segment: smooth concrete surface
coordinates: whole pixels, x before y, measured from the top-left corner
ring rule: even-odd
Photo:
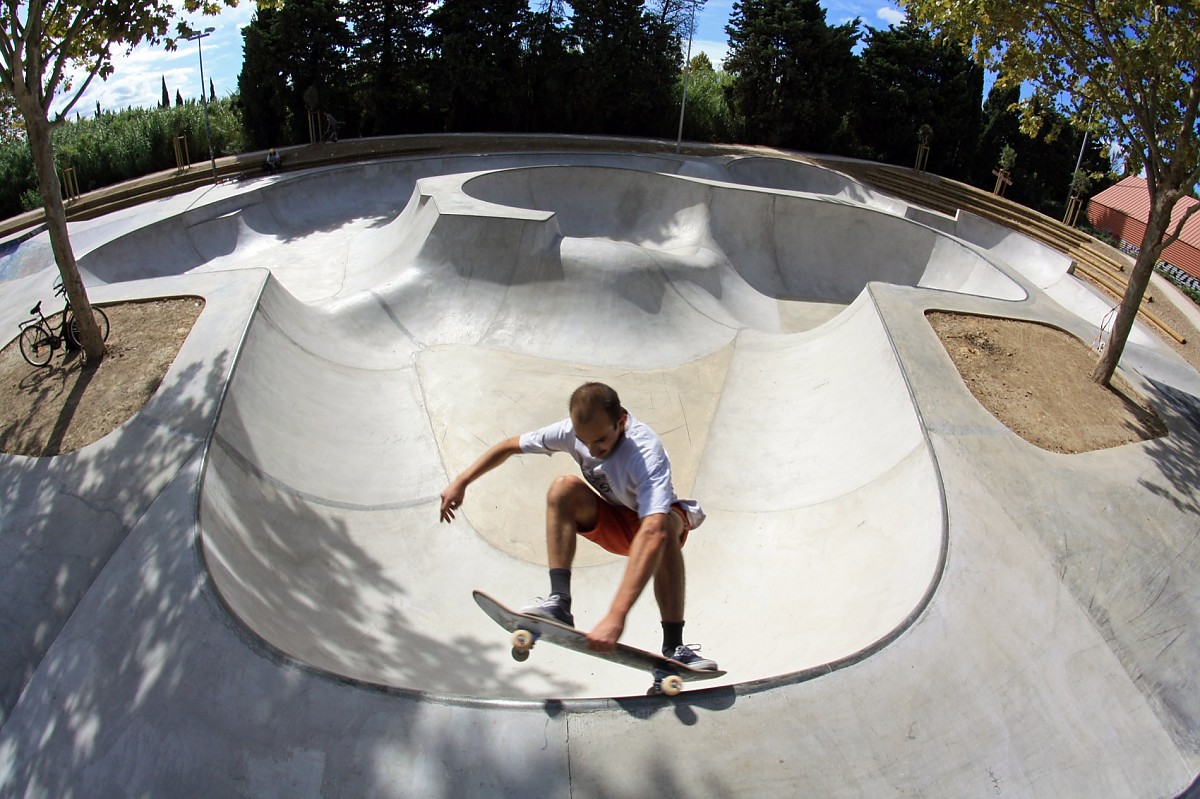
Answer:
[[[72,228],[94,301],[196,294],[207,306],[159,392],[143,413],[92,447],[51,460],[3,456],[0,796],[730,796],[1179,796],[1200,770],[1198,517],[1199,375],[1148,336],[1130,341],[1121,368],[1158,406],[1172,433],[1163,439],[1070,457],[1041,451],[1007,431],[970,396],[923,314],[930,309],[997,315],[1050,323],[1090,342],[1097,322],[1071,286],[1070,266],[1052,252],[966,216],[953,219],[884,196],[800,159],[526,153],[404,159],[295,173],[193,192]],[[673,699],[642,697],[646,677],[550,647],[514,664],[503,634],[469,600],[472,587],[518,601],[545,590],[541,497],[553,476],[573,468],[565,458],[522,457],[476,483],[454,525],[436,523],[440,488],[491,442],[563,416],[568,391],[587,378],[612,382],[631,411],[660,431],[675,463],[678,490],[702,500],[710,517],[690,538],[688,635],[730,672],[720,684]],[[602,614],[624,562],[583,544],[575,574],[576,615],[583,626]],[[49,290],[52,272],[33,269],[36,236],[0,295],[0,318],[16,320]],[[649,594],[632,613],[624,640],[652,647],[659,633]]]

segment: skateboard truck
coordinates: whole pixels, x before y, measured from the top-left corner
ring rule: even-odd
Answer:
[[[512,633],[512,648],[511,653],[514,660],[518,662],[525,662],[530,657],[530,651],[536,642],[537,636],[532,632],[522,629],[518,629]]]
[[[655,669],[653,673],[654,681],[652,685],[647,691],[647,695],[660,695],[675,696],[682,692],[683,688],[683,681],[678,675],[663,669]]]

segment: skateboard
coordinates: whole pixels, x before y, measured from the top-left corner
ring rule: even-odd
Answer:
[[[557,622],[517,612],[505,606],[485,593],[475,590],[473,594],[474,600],[487,615],[503,628],[511,632],[512,656],[518,662],[525,662],[537,641],[544,640],[567,649],[637,669],[651,672],[654,680],[648,695],[664,694],[672,697],[683,691],[683,682],[712,679],[726,675],[724,670],[703,671],[694,669],[681,662],[618,642],[615,652],[604,653],[588,649],[586,636],[584,632]]]

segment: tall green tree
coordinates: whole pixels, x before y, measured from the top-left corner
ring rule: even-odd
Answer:
[[[571,33],[578,52],[577,65],[579,80],[569,99],[577,108],[578,122],[586,132],[626,135],[666,135],[671,129],[672,111],[676,106],[675,84],[682,62],[679,37],[668,23],[646,11],[641,0],[574,0]]]
[[[1001,81],[1014,85],[1026,82],[1034,88],[1041,103],[1026,105],[1027,128],[1038,129],[1038,108],[1061,108],[1082,126],[1088,122],[1102,135],[1136,156],[1146,172],[1150,210],[1145,233],[1109,338],[1091,377],[1107,386],[1122,354],[1154,267],[1163,249],[1177,237],[1194,208],[1172,227],[1171,216],[1176,203],[1193,191],[1200,177],[1200,127],[1197,116],[1200,99],[1200,7],[1194,2],[1169,3],[1158,0],[1090,0],[1084,3],[1031,0],[975,0],[969,4],[951,0],[904,0],[910,17],[970,49],[981,63],[999,73]]]
[[[350,50],[350,78],[354,108],[347,111],[361,114],[360,129],[364,135],[404,133],[424,129],[428,122],[429,96],[429,59],[427,4],[418,0],[348,0],[346,5],[354,42]]]
[[[286,48],[281,56],[289,90],[286,94],[292,141],[308,140],[308,110],[328,111],[340,120],[347,120],[350,109],[347,63],[349,59],[351,36],[342,4],[336,0],[285,0],[275,20],[277,35]]]
[[[546,0],[538,8],[533,8],[525,15],[520,34],[520,47],[522,55],[518,74],[513,82],[521,93],[519,104],[523,114],[518,129],[530,131],[566,132],[574,129],[574,110],[569,102],[576,80],[577,59],[575,53],[571,52],[570,31],[565,18],[565,9],[562,0]]]
[[[824,152],[837,152],[846,149],[847,116],[858,100],[858,63],[852,51],[859,39],[858,18],[841,26],[829,26],[818,0],[741,0],[735,2],[727,29],[730,50],[723,67],[735,76],[730,100],[744,127],[742,135],[745,141]]]
[[[334,0],[286,0],[278,9],[260,8],[248,26],[243,29],[244,47],[243,67],[239,77],[239,89],[248,135],[257,147],[274,146],[283,141],[297,143],[309,140],[309,111],[327,110],[343,121],[351,108],[347,66],[351,37],[341,4]]]
[[[857,123],[860,140],[870,157],[893,164],[912,165],[918,145],[918,129],[926,123],[934,130],[928,170],[959,180],[968,180],[981,123],[984,71],[957,46],[935,42],[929,33],[909,21],[901,26],[881,30],[869,29],[866,48],[861,57],[863,88]]]
[[[444,115],[443,128],[448,131],[491,130],[517,130],[522,114],[521,103],[524,95],[518,82],[521,74],[521,37],[527,6],[526,0],[446,0],[430,14],[430,43],[435,55],[431,86],[436,105]]]
[[[288,82],[282,51],[282,44],[276,34],[274,21],[279,12],[274,8],[260,6],[249,24],[242,29],[243,41],[243,65],[238,77],[239,95],[244,127],[251,146],[261,150],[285,142],[283,132],[291,129],[287,102]]]
[[[143,41],[175,43],[167,30],[177,11],[174,3],[157,0],[73,0],[48,4],[40,0],[8,1],[0,21],[0,84],[12,95],[23,118],[36,169],[51,245],[69,300],[77,316],[84,350],[91,363],[98,363],[104,357],[105,348],[71,247],[50,134],[53,125],[61,123],[94,79],[111,75],[113,50],[128,49]],[[184,0],[183,11],[216,14],[221,7],[219,3]],[[67,76],[72,68],[83,70],[83,79],[73,85]],[[66,102],[56,113],[51,110],[61,93]],[[224,0],[229,5],[236,5],[236,0]]]
[[[691,59],[688,78],[683,136],[691,140],[715,142],[728,142],[734,139],[734,122],[726,97],[726,92],[732,82],[731,76],[714,68],[707,54],[701,53]]]

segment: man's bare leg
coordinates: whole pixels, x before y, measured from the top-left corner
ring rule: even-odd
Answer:
[[[668,514],[669,520],[668,534],[654,577],[654,590],[662,621],[670,623],[680,623],[684,622],[685,600],[685,566],[681,548],[681,539],[683,531],[683,523],[678,514],[673,511]]]
[[[670,657],[682,642],[685,607],[685,567],[681,549],[681,539],[683,532],[683,522],[673,510],[668,515],[668,530],[665,544],[654,577],[654,592],[659,608],[663,631],[662,652]]]
[[[590,530],[596,525],[598,498],[582,479],[572,476],[560,476],[553,481],[547,495],[546,529],[548,564],[550,569],[570,569],[574,558],[579,530]]]
[[[573,627],[574,620],[571,610],[570,570],[576,551],[578,530],[590,530],[596,525],[599,500],[583,480],[576,477],[562,476],[555,479],[547,494],[546,526],[547,554],[550,582],[549,597],[521,610],[526,613],[552,619]]]

